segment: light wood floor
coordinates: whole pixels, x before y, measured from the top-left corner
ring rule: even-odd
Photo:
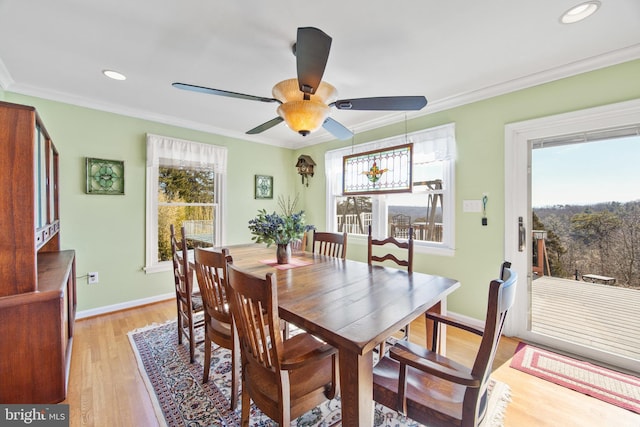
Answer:
[[[138,370],[136,360],[127,336],[128,331],[155,323],[161,323],[175,318],[175,302],[169,301],[83,320],[76,321],[69,385],[68,399],[64,403],[70,404],[71,426],[149,427],[158,426],[150,399]],[[494,367],[493,378],[508,384],[512,390],[512,400],[507,409],[504,426],[510,427],[533,426],[539,427],[602,426],[640,426],[640,415],[628,411],[515,370],[508,366],[518,341],[503,337]],[[448,356],[468,365],[476,350],[478,339],[474,335],[449,329],[447,345]],[[424,343],[424,324],[412,325],[412,338]]]

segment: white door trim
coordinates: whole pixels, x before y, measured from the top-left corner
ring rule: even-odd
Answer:
[[[505,334],[526,339],[531,337],[529,317],[530,305],[528,296],[531,283],[531,247],[530,243],[531,217],[530,176],[531,172],[530,157],[530,140],[580,132],[584,132],[636,124],[640,123],[640,99],[629,101],[515,123],[505,125],[505,238],[504,247],[505,259],[510,261],[520,276],[515,304],[508,317],[505,327]],[[518,217],[523,217],[526,240],[523,253],[518,250]]]

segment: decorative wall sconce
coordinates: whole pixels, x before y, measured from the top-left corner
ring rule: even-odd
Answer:
[[[306,155],[300,155],[296,164],[297,170],[298,168],[298,172],[302,177],[302,183],[308,187],[309,183],[308,182],[309,176],[313,177],[314,173],[314,167],[316,164],[310,156]]]

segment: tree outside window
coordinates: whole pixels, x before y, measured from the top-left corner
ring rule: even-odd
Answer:
[[[171,270],[170,224],[174,226],[179,234],[184,225],[188,248],[223,245],[224,241],[224,219],[225,189],[227,162],[227,149],[224,147],[151,134],[147,134],[146,225],[146,257],[145,272],[152,273]]]
[[[215,199],[215,175],[212,170],[191,168],[180,168],[161,166],[159,170],[158,191],[158,261],[167,261],[171,259],[170,231],[170,225],[174,224],[178,230],[184,225],[187,242],[190,249],[197,247],[211,247],[215,241],[215,212],[216,208]]]

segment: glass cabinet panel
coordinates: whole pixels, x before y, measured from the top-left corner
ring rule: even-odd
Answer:
[[[49,149],[48,180],[47,185],[48,191],[49,223],[53,223],[59,219],[58,196],[57,198],[58,166],[59,162],[58,153],[53,143],[49,140]]]
[[[35,137],[35,154],[34,158],[35,190],[35,221],[36,229],[42,228],[47,222],[47,199],[46,184],[47,172],[46,139],[40,126],[36,124]]]

